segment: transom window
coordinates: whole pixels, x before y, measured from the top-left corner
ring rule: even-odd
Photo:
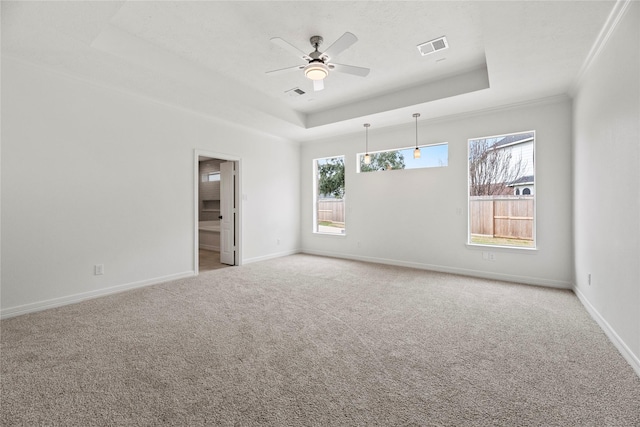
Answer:
[[[202,175],[202,182],[213,182],[220,181],[220,172],[210,172],[212,173],[207,173]]]
[[[358,172],[371,172],[404,169],[429,168],[436,167],[444,167],[448,165],[448,143],[441,143],[429,145],[419,146],[420,158],[414,158],[414,153],[415,147],[400,149],[388,150],[373,152],[369,153],[370,159],[369,164],[365,163],[365,153],[358,153],[358,162],[359,167]]]

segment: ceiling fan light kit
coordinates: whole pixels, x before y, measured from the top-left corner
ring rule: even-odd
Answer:
[[[307,78],[311,80],[322,80],[327,77],[329,73],[329,69],[324,63],[320,62],[312,62],[304,68],[304,73]]]

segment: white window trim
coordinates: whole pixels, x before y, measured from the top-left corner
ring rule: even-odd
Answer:
[[[408,146],[410,147],[385,149],[383,150],[369,151],[368,154],[373,154],[389,152],[395,151],[410,150],[414,150],[417,146]],[[357,167],[356,169],[356,173],[363,173],[360,169],[361,165],[361,157],[368,153],[360,152],[356,154],[356,163]],[[449,142],[441,142],[429,144],[418,145],[418,148],[422,148],[438,146],[445,145],[448,147]],[[447,165],[443,166],[435,166],[415,168],[405,169],[397,169],[400,170],[408,170],[427,169],[431,169],[443,167],[448,167],[448,148],[447,149]],[[363,172],[368,173],[370,172]]]
[[[537,251],[539,247],[537,235],[537,208],[538,204],[537,195],[538,193],[537,188],[533,193],[534,204],[533,211],[533,223],[532,230],[534,247],[527,247],[512,245],[494,245],[475,243],[470,242],[471,232],[470,197],[469,192],[470,177],[469,174],[469,154],[470,142],[474,140],[497,138],[511,135],[527,133],[533,133],[533,170],[534,182],[537,182],[537,163],[535,160],[537,148],[537,135],[535,130],[520,131],[489,136],[484,136],[468,138],[467,143],[467,232],[467,240],[465,244],[468,248],[480,248],[484,249],[488,248],[502,250],[513,250],[517,252]],[[505,146],[513,145],[512,143]],[[523,142],[529,141],[525,139]]]
[[[345,224],[344,233],[329,233],[318,231],[318,220],[317,203],[319,194],[318,193],[318,184],[317,180],[318,172],[318,161],[338,158],[342,158],[345,166],[345,188],[346,186],[346,155],[342,154],[339,155],[320,157],[312,159],[312,181],[313,185],[312,202],[312,234],[319,236],[346,237],[347,231],[346,211],[345,214]],[[346,191],[343,199],[346,207]]]

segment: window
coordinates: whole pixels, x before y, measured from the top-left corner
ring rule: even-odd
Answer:
[[[213,182],[220,181],[220,172],[213,172],[211,173],[207,173],[202,175],[202,182]]]
[[[323,158],[314,160],[314,209],[313,230],[315,233],[345,235],[345,179],[344,156],[335,156],[337,157]]]
[[[448,165],[448,143],[440,143],[438,144],[420,146],[421,157],[415,160],[413,156],[415,147],[396,150],[388,150],[369,153],[371,159],[369,164],[364,164],[364,159],[365,153],[358,153],[359,172],[370,172],[401,169],[429,168],[434,167],[443,167]]]
[[[468,244],[531,248],[536,247],[535,234],[535,131],[512,134],[470,139],[468,148],[469,174],[469,221]]]

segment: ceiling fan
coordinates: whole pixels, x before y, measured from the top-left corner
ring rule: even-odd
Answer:
[[[323,42],[323,37],[315,35],[310,38],[310,43],[315,50],[308,54],[299,49],[281,38],[277,37],[270,39],[273,43],[292,53],[303,60],[307,61],[307,64],[270,71],[266,73],[272,75],[298,70],[304,70],[304,75],[308,78],[313,81],[315,91],[324,90],[324,79],[328,76],[330,71],[337,71],[363,77],[367,76],[370,70],[366,68],[340,64],[330,62],[331,58],[335,57],[352,45],[358,40],[356,36],[350,32],[346,32],[322,53],[318,49]]]

